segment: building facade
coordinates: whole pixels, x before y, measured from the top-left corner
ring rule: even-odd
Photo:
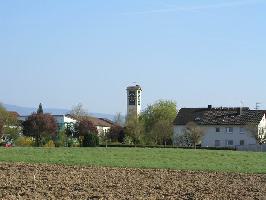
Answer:
[[[111,121],[107,119],[101,118],[90,117],[92,116],[85,118],[90,121],[97,129],[99,137],[100,136],[102,136],[109,132],[112,126],[114,126],[114,123]]]
[[[208,108],[184,108],[180,109],[174,122],[174,143],[177,144],[179,136],[181,136],[186,131],[186,126],[189,122],[193,122],[197,124],[203,130],[203,135],[200,143],[202,147],[234,147],[248,145],[255,145],[257,142],[254,135],[249,127],[252,124],[258,127],[257,135],[262,138],[266,135],[266,120],[265,115],[266,111],[262,110],[251,110],[248,108],[213,108],[209,105]]]

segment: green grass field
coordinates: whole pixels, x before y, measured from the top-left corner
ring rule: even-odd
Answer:
[[[227,151],[205,150],[182,149],[132,148],[52,148],[22,148],[17,147],[13,148],[0,148],[0,162],[13,162],[36,163],[49,163],[73,165],[102,166],[136,168],[158,168],[184,170],[205,171],[234,172],[249,173],[266,173],[266,154],[264,153],[247,152]]]

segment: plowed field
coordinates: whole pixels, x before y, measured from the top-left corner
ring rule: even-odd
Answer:
[[[153,169],[133,169],[117,168],[95,167],[72,166],[39,164],[10,164],[0,163],[0,199],[97,199],[246,199],[266,199],[266,174],[247,174],[225,173],[192,172],[186,171],[165,170]]]

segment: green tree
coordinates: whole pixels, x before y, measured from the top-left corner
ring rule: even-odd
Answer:
[[[152,143],[157,144],[165,144],[166,141],[171,141],[172,139],[172,124],[175,118],[177,113],[176,104],[175,102],[167,100],[160,100],[149,106],[141,113],[140,118],[140,119],[144,124],[145,130],[145,134],[146,142],[149,140],[153,140]]]
[[[55,139],[54,138],[54,143],[56,147],[63,147],[67,146],[67,143],[68,139],[66,133],[66,129],[63,129],[59,131]]]
[[[3,129],[5,124],[5,120],[7,115],[7,113],[4,107],[0,104],[0,138],[3,134]]]
[[[105,144],[106,149],[108,145],[108,143],[110,140],[109,132],[104,133],[103,131],[100,135],[99,140],[100,138],[100,143],[103,144]]]
[[[82,142],[83,146],[84,147],[94,147],[99,146],[99,138],[97,134],[88,132],[84,135],[83,144]]]
[[[43,110],[42,105],[40,102],[38,109],[37,110],[37,114],[43,114]]]
[[[171,122],[167,120],[159,120],[159,121],[155,123],[152,129],[151,134],[152,132],[151,136],[153,140],[156,144],[164,144],[166,146],[168,144],[172,144],[173,131],[173,127],[172,122]]]
[[[5,135],[14,140],[18,138],[16,137],[19,137],[19,133],[21,132],[20,124],[18,120],[17,121],[17,117],[16,113],[12,112],[8,112],[0,103],[0,137],[4,135]]]
[[[131,138],[134,145],[140,144],[144,135],[144,125],[142,120],[140,120],[140,118],[133,114],[127,117],[125,130],[125,134]]]

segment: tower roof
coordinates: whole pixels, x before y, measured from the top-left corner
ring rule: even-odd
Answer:
[[[141,86],[140,85],[136,85],[134,86],[129,86],[128,85],[127,90],[142,90]]]

